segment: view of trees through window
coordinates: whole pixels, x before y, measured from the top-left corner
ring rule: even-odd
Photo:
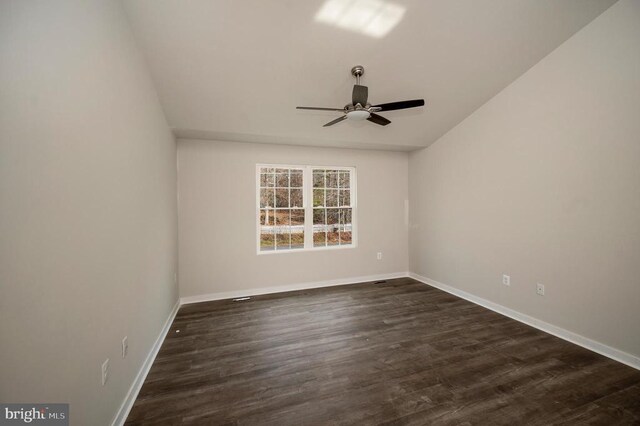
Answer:
[[[260,215],[261,233],[260,242],[261,250],[286,249],[292,249],[304,248],[305,214],[304,210],[303,181],[303,170],[299,169],[269,168],[262,168],[260,175]]]
[[[258,170],[259,176],[259,251],[303,249],[314,247],[328,247],[352,244],[353,225],[352,220],[353,211],[352,200],[353,169],[337,168],[321,168],[305,166],[295,167],[279,167],[259,166]],[[309,223],[305,222],[305,217],[309,217]]]
[[[352,213],[351,204],[350,175],[349,171],[313,169],[313,237],[314,247],[352,244],[352,223],[351,219]]]

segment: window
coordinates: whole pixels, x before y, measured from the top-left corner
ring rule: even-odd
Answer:
[[[356,241],[355,234],[355,195],[356,182],[355,169],[346,167],[257,165],[257,227],[258,253],[285,251],[355,247]]]

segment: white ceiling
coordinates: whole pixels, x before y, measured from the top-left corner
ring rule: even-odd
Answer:
[[[219,140],[405,150],[428,146],[611,5],[616,0],[392,0],[393,4],[406,8],[402,20],[386,36],[378,38],[313,20],[326,0],[126,0],[125,5],[137,38],[150,66],[168,121],[177,136]],[[419,98],[425,98],[425,108],[381,113],[393,123],[385,127],[366,122],[343,122],[328,128],[321,127],[341,113],[295,110],[296,106],[342,107],[350,101],[353,79],[349,70],[358,63],[365,66],[362,84],[369,86],[369,99],[372,104]]]

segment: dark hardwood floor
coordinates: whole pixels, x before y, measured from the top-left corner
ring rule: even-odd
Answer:
[[[481,425],[640,424],[640,371],[636,370],[409,278],[379,284],[367,283],[254,297],[248,302],[218,301],[182,306],[128,418],[127,425],[175,424],[210,425]]]

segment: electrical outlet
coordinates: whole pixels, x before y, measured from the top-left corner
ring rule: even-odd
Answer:
[[[510,286],[510,276],[503,273],[502,280],[503,285]]]
[[[177,273],[175,273],[174,276],[174,283],[177,284]]]
[[[102,370],[102,385],[104,386],[106,383],[108,379],[109,367],[109,360],[108,358],[103,362],[101,372]]]
[[[377,260],[382,260],[382,252],[378,252],[377,255]]]
[[[126,357],[128,353],[128,338],[129,337],[125,336],[122,341],[122,358],[126,358]]]
[[[537,283],[536,292],[539,296],[544,296],[545,294],[545,287],[543,284],[539,283]]]

